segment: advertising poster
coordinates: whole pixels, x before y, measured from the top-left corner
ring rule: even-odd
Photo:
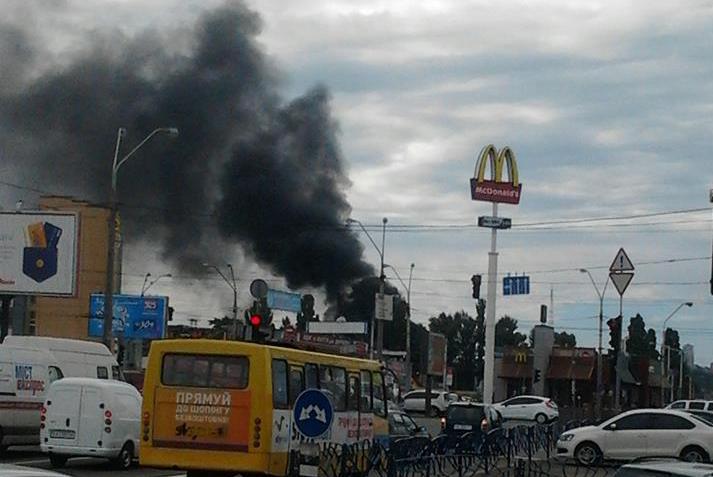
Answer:
[[[75,296],[77,265],[78,239],[78,216],[74,213],[23,212],[19,213],[0,212],[0,294],[23,294],[61,296]]]
[[[127,339],[159,339],[164,337],[166,315],[168,307],[168,298],[160,296],[113,295],[113,334],[117,336],[122,335]],[[90,298],[89,315],[89,335],[93,337],[102,337],[104,327],[104,294],[92,294]]]

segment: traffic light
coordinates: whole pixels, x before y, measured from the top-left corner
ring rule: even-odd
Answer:
[[[540,322],[544,324],[547,322],[547,305],[542,304],[540,308]]]
[[[167,321],[171,321],[173,320],[174,308],[170,306],[168,308],[168,313]]]
[[[618,353],[620,347],[621,335],[621,331],[622,317],[618,315],[618,317],[610,319],[607,322],[610,332],[610,340],[609,345],[611,349]]]
[[[266,338],[270,335],[270,332],[264,329],[270,326],[273,316],[271,311],[267,306],[266,300],[255,300],[251,308],[245,311],[245,320],[247,325],[251,327],[252,331],[252,341],[260,343],[264,342]]]
[[[540,382],[541,378],[541,370],[539,369],[535,369],[534,372],[533,383],[536,383]]]
[[[482,280],[482,276],[478,274],[476,274],[471,277],[472,287],[472,296],[475,300],[480,298],[480,288]]]

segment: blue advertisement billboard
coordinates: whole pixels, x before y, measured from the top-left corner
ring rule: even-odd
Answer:
[[[113,300],[114,311],[113,316],[113,335],[118,336],[122,335],[127,339],[159,339],[164,337],[166,316],[168,305],[168,298],[159,296],[114,295]],[[102,337],[104,327],[104,294],[92,294],[90,298],[89,315],[89,335],[93,337]]]

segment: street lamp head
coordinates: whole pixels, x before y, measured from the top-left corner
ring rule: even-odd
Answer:
[[[170,127],[164,129],[167,134],[171,137],[175,137],[179,136],[179,132],[178,128],[174,127]]]
[[[415,267],[415,263],[411,263],[410,267],[413,268]]]
[[[389,221],[388,220],[385,216],[382,220],[383,224],[385,224]]]
[[[358,223],[357,222],[356,220],[351,218],[347,218],[346,221],[347,225],[348,224]]]
[[[588,271],[587,269],[581,268],[579,270],[580,273],[587,273]]]
[[[685,305],[688,307],[692,307],[693,305],[693,303],[691,302],[685,302]]]
[[[150,272],[147,272],[145,275],[145,277],[150,277],[152,276]]]

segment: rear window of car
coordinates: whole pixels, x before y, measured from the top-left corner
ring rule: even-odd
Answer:
[[[249,364],[248,357],[211,355],[179,354],[166,354],[163,358],[161,380],[162,385],[175,386],[242,389],[246,389],[248,384]]]
[[[470,424],[479,425],[485,415],[484,407],[480,406],[449,406],[446,417],[447,423],[468,423]]]
[[[679,401],[672,403],[670,406],[671,409],[684,409],[686,404],[684,401]]]

